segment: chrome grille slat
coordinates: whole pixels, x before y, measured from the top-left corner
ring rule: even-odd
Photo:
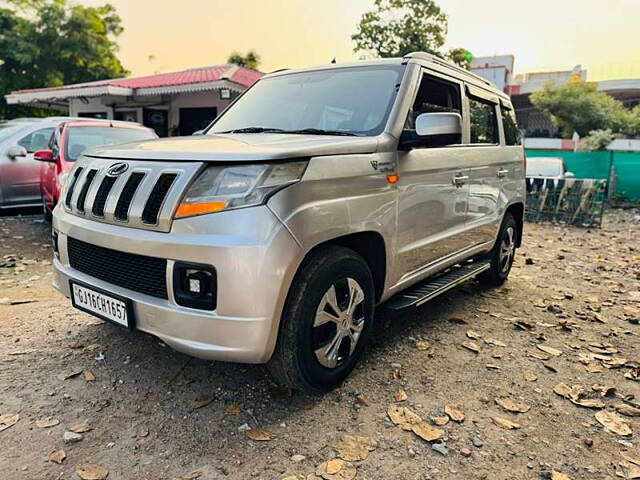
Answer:
[[[64,204],[66,210],[71,213],[98,222],[156,231],[168,232],[171,227],[173,213],[185,190],[203,166],[202,162],[171,162],[136,160],[123,160],[89,157],[82,157],[77,168],[80,172],[74,185],[70,185],[70,205]],[[142,217],[154,187],[164,174],[174,176],[173,182],[161,201],[156,206],[157,213],[155,217],[157,221],[153,224],[143,222]],[[92,170],[96,171],[84,194],[84,212],[77,208],[78,197],[87,175]],[[108,177],[107,170],[116,164],[125,162],[129,169],[115,177]],[[107,196],[103,195],[110,184]],[[110,178],[116,180],[104,180]]]
[[[98,171],[95,169],[89,169],[86,175],[84,182],[81,187],[78,196],[76,203],[76,209],[81,212],[85,212],[85,203],[87,194],[90,187]]]
[[[67,208],[71,208],[71,202],[75,187],[76,187],[78,179],[81,174],[84,168],[80,167],[78,168],[77,168],[73,175],[73,179],[66,194],[65,199],[65,204]]]

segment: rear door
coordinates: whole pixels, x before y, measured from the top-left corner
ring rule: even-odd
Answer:
[[[463,233],[465,227],[469,189],[467,179],[469,175],[468,158],[461,147],[463,140],[461,136],[449,144],[450,139],[443,139],[444,144],[423,145],[411,148],[402,145],[398,155],[398,169],[400,178],[398,183],[397,268],[398,276],[397,281],[416,275],[435,261],[468,247],[469,239]],[[433,112],[453,112],[463,114],[462,92],[463,84],[454,78],[424,70],[421,81],[406,122],[403,138],[415,134],[415,120],[419,114]]]
[[[466,89],[466,100],[469,111],[469,146],[473,153],[470,162],[469,179],[468,226],[470,233],[478,243],[490,242],[494,241],[497,229],[501,220],[504,200],[500,198],[503,180],[509,171],[508,161],[505,155],[505,150],[501,143],[500,109],[498,96],[493,93],[467,84]]]
[[[41,163],[33,159],[33,155],[36,151],[48,148],[48,142],[54,130],[54,126],[37,129],[26,135],[18,139],[17,144],[22,146],[28,151],[27,156],[9,160],[3,169],[3,180],[4,198],[5,204],[17,205],[36,204],[40,203],[41,194],[40,191],[40,173]]]

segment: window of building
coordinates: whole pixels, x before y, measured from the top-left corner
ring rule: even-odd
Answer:
[[[28,153],[33,153],[40,150],[47,149],[48,143],[53,132],[55,128],[51,127],[52,128],[45,128],[37,130],[24,137],[16,143],[22,146],[26,149]]]
[[[516,120],[515,112],[511,109],[506,108],[502,107],[501,110],[505,140],[506,145],[522,145],[522,137],[521,132],[518,127]]]
[[[499,143],[497,123],[495,106],[493,103],[474,98],[469,98],[470,116],[470,122],[471,126],[470,135],[470,143],[475,144],[495,144]]]

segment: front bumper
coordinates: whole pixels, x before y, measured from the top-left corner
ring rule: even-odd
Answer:
[[[70,214],[58,207],[54,215],[54,228],[58,234],[59,258],[54,260],[54,287],[70,298],[69,280],[75,280],[132,300],[137,329],[158,337],[174,349],[199,358],[249,363],[263,363],[269,360],[275,346],[281,313],[293,277],[304,253],[289,232],[266,206],[262,206],[177,220],[173,222],[170,234],[96,222]],[[72,268],[67,255],[67,240],[69,236],[88,243],[129,253],[167,259],[167,280],[168,300],[157,298],[104,282]],[[217,270],[217,306],[213,312],[180,306],[176,303],[173,292],[173,266],[176,261],[210,265]]]

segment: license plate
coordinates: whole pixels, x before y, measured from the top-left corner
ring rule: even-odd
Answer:
[[[107,292],[100,291],[92,287],[88,287],[71,281],[71,295],[72,303],[74,307],[92,314],[105,320],[130,328],[134,325],[132,313],[131,301]]]

